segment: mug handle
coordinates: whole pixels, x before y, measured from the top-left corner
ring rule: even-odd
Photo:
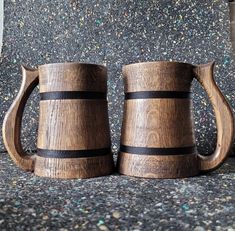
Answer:
[[[28,171],[34,171],[34,163],[35,155],[27,155],[22,147],[20,136],[21,132],[21,127],[22,117],[25,105],[30,95],[39,82],[39,77],[38,70],[32,69],[22,66],[22,74],[23,74],[21,87],[18,94],[16,98],[7,112],[3,122],[2,132],[3,134],[3,140],[6,148],[11,157],[16,164],[21,168]]]
[[[198,155],[199,158],[200,168],[201,171],[206,172],[211,171],[219,167],[224,161],[227,156],[230,149],[233,143],[234,133],[234,123],[233,114],[231,109],[228,103],[225,98],[216,84],[215,79],[214,81],[213,73],[215,62],[211,62],[211,63],[195,66],[194,71],[195,77],[200,83],[208,94],[211,103],[216,117],[217,135],[217,143],[215,151],[211,155],[207,156]]]

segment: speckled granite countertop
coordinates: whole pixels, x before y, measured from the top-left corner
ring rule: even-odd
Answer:
[[[62,231],[67,230],[168,230],[192,230],[196,231],[211,230],[235,230],[235,159],[229,159],[220,169],[213,173],[207,175],[187,179],[171,180],[152,180],[140,179],[131,177],[115,175],[84,180],[60,180],[41,178],[37,177],[30,173],[26,173],[19,170],[6,153],[0,155],[0,230],[58,230]]]

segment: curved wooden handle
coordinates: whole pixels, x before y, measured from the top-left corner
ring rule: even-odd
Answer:
[[[213,154],[206,156],[199,155],[200,167],[200,171],[210,171],[215,169],[219,167],[224,161],[227,156],[230,149],[233,143],[234,133],[234,121],[232,111],[228,103],[225,98],[216,84],[213,76],[214,62],[212,62],[207,64],[196,66],[194,70],[195,76],[200,83],[206,91],[212,104],[216,116],[217,134],[217,143],[216,148]]]
[[[34,167],[34,155],[28,155],[24,152],[21,144],[20,135],[22,117],[25,105],[30,95],[33,90],[38,84],[39,79],[38,76],[38,70],[30,69],[22,66],[23,78],[20,90],[16,98],[12,104],[5,117],[3,123],[2,131],[3,133],[3,140],[6,148],[11,157],[18,166],[25,170],[33,171]]]

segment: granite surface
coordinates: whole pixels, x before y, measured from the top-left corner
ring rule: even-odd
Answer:
[[[23,172],[16,167],[7,154],[2,154],[0,157],[0,231],[11,230],[54,230],[58,231],[75,230],[127,230],[136,231],[141,230],[145,231],[152,230],[186,230],[201,231],[205,230],[220,231],[226,230],[231,231],[235,231],[235,199],[234,195],[235,187],[235,159],[231,158],[218,170],[210,174],[186,179],[167,180],[145,179],[123,176],[116,174],[109,176],[83,180],[60,180],[36,177],[31,173]]]
[[[234,81],[235,65],[232,54],[231,44],[229,40],[229,20],[228,1],[222,0],[207,0],[203,1],[191,0],[158,1],[154,0],[123,1],[113,0],[101,1],[59,0],[49,1],[43,0],[39,1],[33,0],[10,0],[5,2],[5,21],[3,51],[0,63],[0,124],[6,112],[18,92],[21,81],[21,74],[20,65],[24,64],[33,67],[46,63],[72,61],[89,62],[107,65],[109,78],[108,85],[109,112],[114,154],[119,149],[119,142],[123,103],[123,87],[121,71],[122,65],[134,62],[160,60],[176,60],[195,64],[206,63],[212,60],[216,61],[215,79],[234,109],[235,107],[235,90]],[[215,148],[216,132],[213,112],[205,93],[195,80],[193,84],[195,126],[198,150],[202,153],[209,153]],[[35,149],[38,119],[38,90],[37,88],[27,104],[25,115],[23,120],[22,137],[23,146],[28,150]],[[0,151],[5,150],[0,136]]]

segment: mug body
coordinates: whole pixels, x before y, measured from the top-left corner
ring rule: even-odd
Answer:
[[[109,127],[107,103],[106,97],[107,89],[107,72],[105,67],[93,64],[71,63],[62,63],[60,64],[47,64],[39,67],[40,108],[37,148],[38,148],[35,163],[35,174],[40,176],[60,178],[85,178],[106,175],[111,173],[113,169],[113,163]]]
[[[118,158],[118,169],[120,173],[133,176],[152,178],[173,178],[193,176],[199,173],[198,159],[196,151],[193,125],[191,91],[190,90],[193,77],[193,66],[189,64],[173,62],[161,61],[157,62],[137,63],[124,66],[123,70],[125,94],[124,113],[121,134],[121,139],[120,150]]]

